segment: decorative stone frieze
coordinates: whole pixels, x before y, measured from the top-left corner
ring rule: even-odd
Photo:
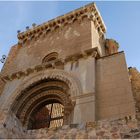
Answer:
[[[102,33],[102,35],[106,32],[106,28],[101,16],[95,4],[93,3],[88,5],[87,5],[74,11],[59,17],[55,19],[49,21],[41,25],[36,26],[32,26],[34,27],[30,29],[29,28],[24,32],[19,32],[18,35],[19,43],[22,44],[23,44],[29,41],[29,42],[34,39],[38,39],[39,37],[44,36],[49,32],[52,32],[59,28],[62,29],[63,29],[63,27],[69,24],[71,24],[76,21],[78,21],[80,23],[85,18],[89,19],[90,20],[94,21],[94,24],[100,36]]]
[[[18,79],[24,76],[27,76],[31,74],[32,73],[40,71],[47,69],[57,69],[57,66],[60,66],[72,61],[72,62],[75,61],[76,61],[83,58],[86,59],[84,58],[92,57],[99,58],[99,55],[97,47],[96,48],[92,48],[84,51],[82,52],[77,53],[72,55],[67,56],[65,59],[59,59],[59,58],[53,61],[47,62],[45,62],[41,64],[31,68],[26,69],[25,71],[21,71],[14,73],[10,75],[2,76],[2,78],[4,81]]]

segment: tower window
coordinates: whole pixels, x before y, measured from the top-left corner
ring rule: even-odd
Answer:
[[[55,60],[58,59],[58,53],[57,52],[53,52],[49,54],[43,58],[42,63],[50,62]]]

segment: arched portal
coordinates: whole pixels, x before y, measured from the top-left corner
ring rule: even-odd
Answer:
[[[30,129],[37,129],[47,127],[56,127],[61,126],[64,122],[64,124],[69,123],[72,109],[74,107],[71,99],[70,98],[69,90],[70,90],[68,85],[64,82],[63,81],[51,78],[47,78],[47,79],[40,80],[36,82],[29,86],[21,92],[14,102],[12,106],[12,110],[16,115],[19,119],[25,128]]]
[[[76,97],[80,95],[81,95],[82,91],[81,83],[80,82],[74,75],[63,70],[57,69],[49,69],[37,72],[36,72],[24,77],[25,78],[19,80],[19,82],[17,86],[13,87],[13,89],[8,97],[7,95],[5,101],[1,103],[1,108],[0,110],[4,110],[5,118],[8,117],[10,113],[14,113],[19,119],[25,129],[27,129],[29,125],[28,125],[30,121],[30,116],[32,116],[32,112],[36,110],[39,105],[41,106],[46,105],[51,101],[59,103],[64,106],[63,124],[68,124],[72,123],[75,118],[76,114],[75,110],[76,106]],[[7,123],[4,119],[3,123]],[[83,113],[79,111],[78,114],[79,114]]]

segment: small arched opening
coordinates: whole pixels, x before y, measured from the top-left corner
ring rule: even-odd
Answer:
[[[57,52],[53,52],[47,55],[43,58],[42,63],[51,62],[52,62],[58,59],[58,53]]]

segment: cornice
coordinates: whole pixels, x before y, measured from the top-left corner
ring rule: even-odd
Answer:
[[[89,57],[93,57],[98,58],[99,56],[98,50],[97,47],[96,48],[92,48],[84,51],[82,52],[67,56],[65,59],[58,59],[52,62],[49,62],[43,63],[34,67],[31,67],[27,69],[24,71],[20,71],[10,74],[12,75],[7,75],[0,77],[5,81],[11,81],[15,79],[21,79],[19,78],[24,77],[30,75],[32,73],[40,71],[51,68],[53,69],[58,68],[58,66],[64,65],[69,62],[74,62],[79,60],[80,59],[85,59]]]
[[[36,26],[35,25],[31,28],[29,30],[29,27],[25,28],[27,29],[26,31],[21,33],[19,31],[17,36],[19,40],[19,43],[23,44],[27,42],[27,41],[31,41],[32,39],[36,39],[47,34],[49,32],[56,30],[58,28],[62,28],[67,25],[70,24],[71,24],[76,21],[76,20],[81,22],[84,18],[88,18],[90,20],[94,22],[95,27],[100,35],[104,34],[106,32],[106,28],[101,16],[95,4],[96,3],[92,3],[85,6],[75,10],[71,12],[64,15],[58,17],[40,25]]]

